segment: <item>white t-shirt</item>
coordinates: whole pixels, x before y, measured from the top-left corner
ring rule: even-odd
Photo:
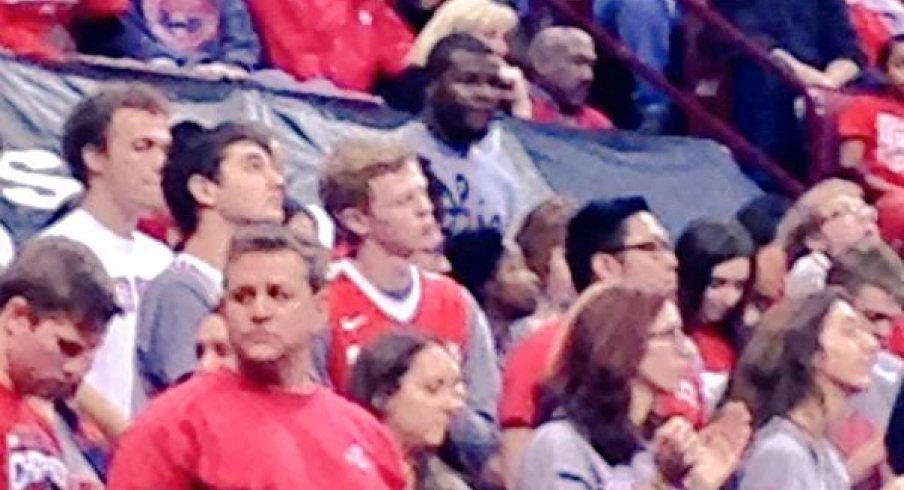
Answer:
[[[114,281],[118,299],[124,313],[112,319],[106,336],[96,355],[93,365],[86,378],[87,382],[97,389],[127,415],[131,416],[131,403],[135,378],[135,351],[137,315],[140,296],[149,282],[169,266],[173,258],[171,251],[164,245],[137,231],[133,232],[132,240],[116,235],[83,209],[77,209],[44,231],[43,235],[63,236],[85,244],[96,254]]]

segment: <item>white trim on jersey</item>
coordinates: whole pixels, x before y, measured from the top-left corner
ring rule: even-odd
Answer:
[[[421,279],[415,266],[409,266],[412,278],[412,288],[405,298],[397,299],[382,292],[372,285],[357,269],[349,259],[343,259],[332,264],[328,275],[332,280],[342,274],[346,275],[371,302],[385,314],[400,323],[407,323],[413,320],[417,313],[421,301],[422,293]]]

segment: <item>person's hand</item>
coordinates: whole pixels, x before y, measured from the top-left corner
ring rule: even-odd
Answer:
[[[671,483],[680,482],[692,465],[698,448],[699,440],[690,422],[681,417],[673,417],[655,431],[651,446],[651,451],[656,465],[664,480]]]
[[[732,402],[724,406],[713,421],[700,431],[700,442],[694,454],[692,466],[684,481],[685,487],[690,490],[718,490],[735,470],[752,434],[750,413],[742,403]]]
[[[523,73],[519,68],[509,65],[504,65],[500,70],[500,77],[510,88],[504,98],[508,100],[511,104],[512,115],[524,119],[532,119],[532,104],[529,93],[529,85]]]
[[[225,63],[215,62],[196,65],[192,69],[194,72],[203,76],[221,79],[227,79],[236,80],[248,78],[249,74],[246,70],[238,66]]]
[[[862,446],[855,451],[845,460],[845,466],[852,481],[858,483],[871,475],[873,471],[886,460],[886,450],[884,440],[885,433],[880,431]]]

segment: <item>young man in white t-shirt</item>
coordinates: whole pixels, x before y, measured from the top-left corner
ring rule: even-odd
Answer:
[[[140,295],[146,284],[167,267],[172,259],[171,250],[135,229],[140,217],[163,206],[161,173],[171,141],[167,103],[164,97],[144,87],[131,85],[106,89],[81,101],[71,114],[64,127],[63,152],[74,176],[85,185],[86,191],[81,205],[45,230],[43,234],[64,236],[87,245],[99,258],[114,282],[123,314],[114,317],[85,382],[98,390],[125,414],[129,416],[135,376],[135,343],[136,321]]]

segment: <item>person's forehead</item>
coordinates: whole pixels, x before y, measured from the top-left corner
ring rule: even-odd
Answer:
[[[250,286],[262,286],[276,284],[293,284],[297,282],[303,282],[307,274],[306,268],[303,260],[296,252],[288,250],[276,250],[278,251],[255,252],[248,252],[233,260],[226,269],[226,277],[231,289]]]
[[[228,144],[223,150],[224,159],[237,158],[245,158],[251,156],[258,156],[267,160],[272,160],[271,155],[257,142],[250,140],[241,140]]]
[[[893,296],[881,288],[871,284],[866,284],[860,290],[855,298],[858,308],[875,311],[879,310],[885,313],[898,316],[902,314],[902,306],[895,300]]]
[[[853,324],[859,322],[861,317],[857,310],[847,301],[841,300],[837,300],[831,307],[824,321],[827,322],[826,326],[830,324],[841,326]]]
[[[455,72],[485,72],[498,70],[501,61],[496,55],[489,53],[480,53],[463,50],[455,50],[450,57],[451,62],[450,67],[450,71]]]
[[[591,58],[595,56],[595,48],[591,38],[588,36],[582,35],[579,33],[570,33],[567,38],[567,42],[564,44],[565,52],[572,56],[580,55]]]
[[[745,257],[734,257],[736,258],[729,259],[718,264],[713,268],[712,276],[715,278],[724,279],[746,278],[749,274],[751,266],[750,258]]]
[[[165,133],[167,139],[170,135],[169,124],[169,118],[166,114],[151,112],[146,110],[134,108],[120,108],[112,114],[109,127],[111,131],[116,130],[123,130],[138,131],[146,133],[161,134]]]
[[[421,378],[429,378],[442,376],[450,374],[457,374],[459,370],[458,364],[452,354],[445,348],[436,344],[429,344],[416,354],[411,365],[409,371],[413,376]]]

